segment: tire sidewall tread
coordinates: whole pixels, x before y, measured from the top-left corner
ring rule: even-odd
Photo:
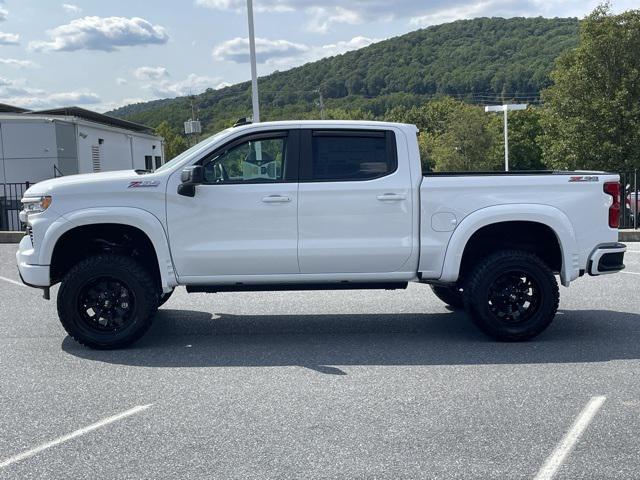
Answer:
[[[500,341],[514,342],[530,340],[544,331],[552,322],[559,306],[559,289],[557,281],[551,269],[537,256],[530,252],[515,250],[505,250],[491,255],[479,262],[473,270],[467,280],[464,291],[465,307],[473,322],[486,334]],[[527,271],[535,277],[538,282],[541,293],[541,304],[539,309],[523,328],[508,327],[500,324],[489,310],[486,294],[488,279],[494,278],[501,270],[506,271],[511,267],[516,267]]]
[[[81,261],[71,268],[62,281],[57,296],[57,308],[60,320],[67,333],[80,344],[95,349],[115,349],[124,347],[133,343],[143,336],[150,327],[158,306],[158,288],[155,281],[146,269],[134,259],[123,255],[111,254],[100,254],[88,258]],[[79,325],[81,321],[76,308],[78,293],[85,283],[97,273],[121,277],[135,293],[136,302],[133,322],[122,331],[115,334],[113,339],[108,339],[105,334],[99,338],[87,334],[86,329]]]

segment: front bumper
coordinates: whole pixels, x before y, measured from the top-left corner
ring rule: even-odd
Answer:
[[[626,251],[626,245],[619,243],[613,243],[611,244],[607,244],[599,245],[590,256],[588,267],[588,273],[593,276],[616,273],[624,269],[624,255]]]
[[[32,264],[35,257],[34,250],[29,236],[25,236],[21,241],[16,255],[16,260],[20,276],[23,282],[27,285],[39,288],[50,287],[50,267],[47,265],[42,265]]]

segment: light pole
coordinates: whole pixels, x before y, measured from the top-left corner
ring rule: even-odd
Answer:
[[[485,106],[485,112],[504,112],[504,131],[505,153],[505,171],[509,172],[509,155],[508,132],[508,112],[512,110],[525,110],[528,105],[526,104],[504,104],[506,105],[492,106]]]
[[[252,87],[253,123],[260,123],[259,97],[258,92],[257,69],[256,54],[253,9],[253,0],[247,0],[248,21],[249,33],[250,61],[251,65]]]

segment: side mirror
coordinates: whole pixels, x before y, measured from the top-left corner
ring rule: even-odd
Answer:
[[[178,187],[177,193],[184,196],[193,197],[195,196],[195,187],[204,182],[204,170],[201,165],[186,167],[181,173],[181,183]]]

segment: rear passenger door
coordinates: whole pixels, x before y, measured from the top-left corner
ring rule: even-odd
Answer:
[[[302,130],[298,218],[299,235],[298,256],[301,274],[359,273],[378,273],[400,271],[412,253],[412,212],[411,177],[407,160],[398,162],[396,133],[392,130]]]

